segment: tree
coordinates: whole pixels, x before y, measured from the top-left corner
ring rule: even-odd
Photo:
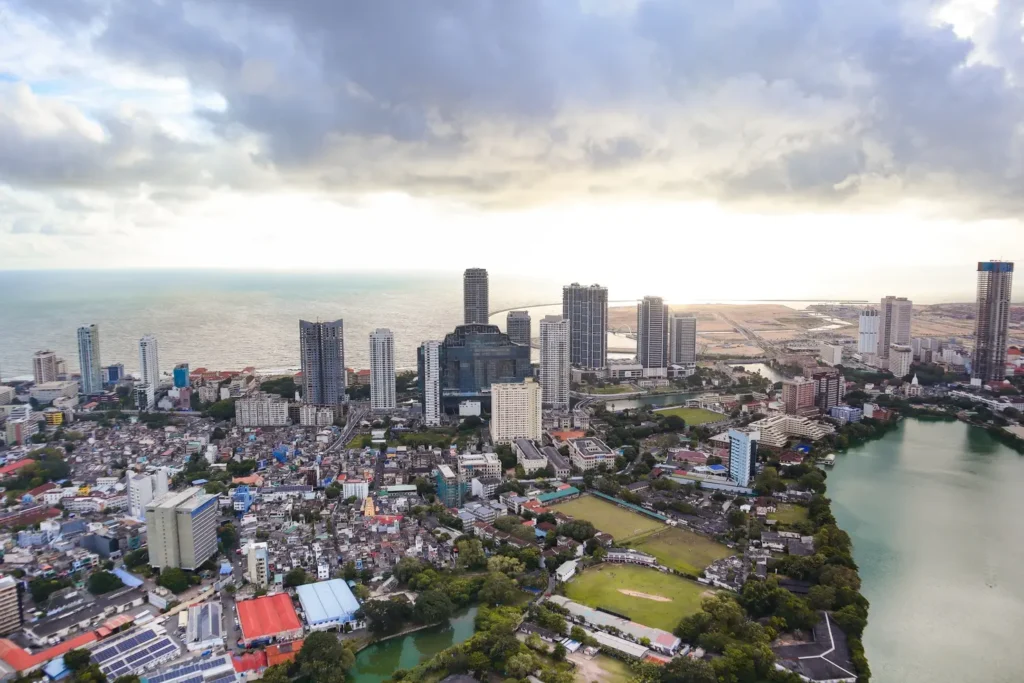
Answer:
[[[265,670],[260,680],[264,683],[290,683],[291,678],[288,673],[288,668],[286,664],[278,664],[270,667]]]
[[[711,664],[707,661],[685,657],[674,658],[664,666],[660,674],[660,683],[717,683],[717,676]]]
[[[487,672],[490,670],[491,666],[490,658],[482,652],[475,651],[471,652],[467,660],[467,668],[474,673],[482,680],[486,677]]]
[[[559,642],[555,646],[552,652],[553,658],[557,661],[562,661],[566,658],[567,651],[564,645]]]
[[[166,568],[162,570],[157,582],[158,585],[167,589],[176,594],[180,593],[186,590],[190,584],[189,577],[181,568]]]
[[[114,590],[124,585],[121,579],[114,574],[104,570],[94,572],[89,576],[87,584],[88,591],[94,595],[100,595]]]
[[[460,541],[456,544],[458,555],[457,565],[461,568],[476,569],[482,568],[487,566],[487,559],[481,543],[478,539],[468,539]]]
[[[417,621],[424,624],[433,624],[445,621],[450,617],[454,610],[454,606],[446,594],[436,590],[428,590],[419,594],[413,609],[413,618]]]
[[[396,631],[408,619],[412,616],[412,608],[405,600],[390,599],[388,600],[371,600],[363,603],[357,613],[361,618],[366,620],[368,629],[371,633],[380,634],[386,634]]]
[[[677,415],[667,415],[662,422],[662,427],[667,431],[676,432],[683,431],[686,427],[686,423],[684,419]]]
[[[356,598],[361,602],[363,602],[368,599],[371,593],[370,589],[366,586],[362,584],[357,584],[352,587],[352,591]]]
[[[123,556],[124,564],[129,568],[133,568],[149,563],[149,555],[147,547],[127,553]]]
[[[755,491],[761,495],[769,496],[776,492],[782,491],[786,491],[786,485],[779,475],[778,470],[774,467],[766,466],[757,476],[754,481],[753,487]]]
[[[570,630],[569,636],[571,639],[581,643],[585,641],[587,637],[587,635],[583,628],[577,625],[573,625]]]
[[[289,571],[284,578],[284,587],[294,587],[310,583],[314,580],[307,573],[303,568],[298,567]]]
[[[323,631],[319,631],[306,636],[303,646],[296,658],[301,676],[317,683],[345,683],[347,670],[353,665],[355,659],[351,650],[340,642],[335,634]]]
[[[494,572],[489,574],[482,587],[479,594],[480,600],[486,604],[491,605],[504,605],[513,603],[518,593],[518,589],[516,584],[513,580],[501,573]]]
[[[206,412],[209,417],[218,420],[227,420],[235,418],[235,403],[236,399],[226,399],[214,403],[210,405]]]
[[[45,602],[51,594],[63,588],[70,586],[71,582],[67,579],[62,578],[56,579],[51,579],[37,578],[29,582],[29,589],[34,602],[38,604]]]
[[[325,497],[329,500],[334,500],[340,497],[343,489],[337,482],[332,482],[325,490]]]
[[[406,584],[412,577],[425,569],[424,565],[417,558],[407,557],[403,557],[392,570],[392,574],[400,584]]]
[[[222,482],[214,481],[210,481],[205,484],[204,489],[207,494],[219,495],[223,493],[227,490],[226,486]]]
[[[747,514],[739,508],[735,507],[728,512],[727,520],[731,527],[736,528],[740,528],[746,526],[747,522]]]
[[[91,654],[88,650],[80,649],[73,649],[65,653],[63,657],[65,666],[72,672],[76,672],[89,666]]]
[[[354,561],[349,560],[344,566],[343,569],[343,578],[347,581],[355,580],[358,575],[358,571],[356,568]]]
[[[505,670],[510,676],[521,679],[531,674],[536,668],[533,656],[527,652],[523,652],[512,656],[507,659]]]
[[[487,566],[489,572],[501,572],[511,577],[519,574],[524,571],[524,564],[515,558],[502,555],[495,555],[488,559]]]
[[[561,536],[567,536],[579,542],[583,542],[596,535],[597,531],[591,522],[584,520],[574,520],[574,521],[563,524],[558,527],[557,533]]]

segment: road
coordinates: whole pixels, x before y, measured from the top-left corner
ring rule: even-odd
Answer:
[[[328,447],[328,452],[334,452],[340,449],[349,442],[354,434],[363,418],[369,413],[369,407],[364,403],[352,403],[350,406],[346,423],[339,437]]]

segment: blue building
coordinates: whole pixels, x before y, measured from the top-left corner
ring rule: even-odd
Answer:
[[[175,388],[185,388],[190,387],[190,372],[188,363],[180,363],[173,368],[173,380]]]
[[[117,383],[125,377],[124,364],[118,363],[102,367],[102,381],[104,385],[112,385]]]
[[[359,603],[346,582],[340,579],[333,579],[299,586],[296,590],[305,619],[310,629],[314,631],[332,629],[355,620],[355,614],[359,609]]]
[[[741,428],[729,428],[728,433],[730,448],[729,478],[739,486],[748,487],[756,472],[757,446],[761,434],[757,429]]]
[[[519,383],[532,375],[529,346],[516,344],[495,325],[472,324],[457,326],[454,331],[446,336],[440,348],[440,385],[443,409],[447,412],[455,412],[460,402],[466,400],[480,400],[485,411],[490,405],[490,386],[495,383]],[[421,394],[423,393],[424,363],[422,346],[417,352]]]
[[[255,500],[255,495],[248,485],[239,485],[235,490],[232,496],[232,504],[234,512],[243,514],[247,513]]]
[[[843,424],[851,422],[859,422],[863,417],[863,413],[862,409],[850,406],[842,405],[830,408],[830,416],[838,420]]]
[[[462,491],[456,474],[449,465],[438,465],[435,481],[436,494],[440,502],[448,508],[453,508],[461,505],[462,497]]]

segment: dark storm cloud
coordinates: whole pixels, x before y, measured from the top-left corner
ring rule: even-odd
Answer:
[[[101,25],[93,45],[105,54],[163,75],[184,76],[198,88],[221,94],[227,107],[197,114],[225,141],[247,131],[259,134],[260,151],[236,162],[277,171],[285,183],[328,191],[403,190],[419,194],[453,194],[488,203],[509,196],[515,201],[619,190],[637,193],[814,202],[844,201],[857,197],[935,197],[937,187],[960,194],[965,204],[1014,210],[1020,200],[1022,98],[1009,74],[1022,75],[1021,0],[1001,0],[992,24],[981,28],[999,67],[972,58],[976,46],[933,20],[935,4],[921,0],[822,0],[733,3],[728,2],[520,0],[339,2],[334,0],[207,0],[203,2],[113,0],[79,20]],[[103,123],[112,137],[149,151],[151,160],[126,170],[99,163],[89,145],[71,145],[60,174],[73,179],[104,176],[112,183],[152,174],[169,184],[198,184],[188,169],[202,165],[203,150],[153,134],[140,139],[110,120]],[[32,143],[8,140],[7,171],[37,183],[56,171],[50,161],[26,161]],[[67,2],[48,0],[34,9],[59,17]],[[159,166],[163,154],[175,159],[170,171]]]

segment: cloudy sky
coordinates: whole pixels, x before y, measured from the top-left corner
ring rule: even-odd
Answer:
[[[702,278],[723,277],[723,266],[766,278],[801,260],[809,277],[928,278],[992,258],[1024,260],[1024,141],[1024,47],[1021,42],[1024,0],[756,0],[709,2],[670,0],[201,0],[6,0],[0,3],[0,268],[228,267],[449,269],[471,264],[509,271],[549,269],[568,260],[599,270],[602,261],[668,255]],[[937,277],[931,287],[962,291]]]

